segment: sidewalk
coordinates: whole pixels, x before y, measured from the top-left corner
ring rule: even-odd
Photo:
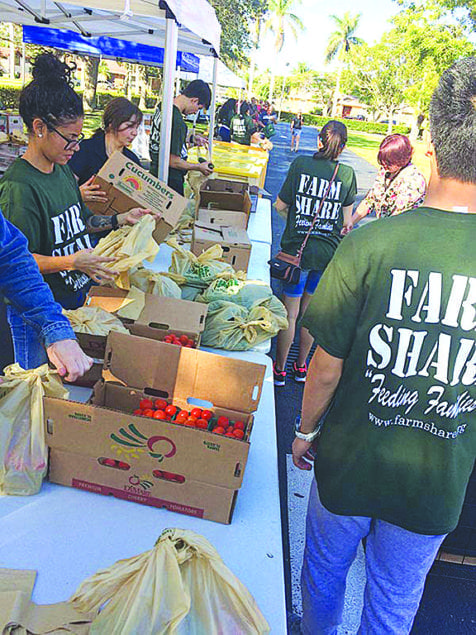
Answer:
[[[304,541],[304,522],[311,474],[294,469],[290,456],[294,434],[293,429],[294,421],[302,400],[303,386],[289,379],[285,388],[275,388],[276,420],[278,436],[278,457],[282,506],[283,536],[288,607],[289,633],[298,633],[301,607],[299,579]],[[411,635],[464,635],[476,632],[476,616],[474,605],[476,594],[476,567],[471,567],[438,562],[433,567],[427,580],[424,596]],[[303,127],[299,154],[289,152],[290,140],[289,123],[276,125],[277,134],[272,139],[274,147],[271,153],[265,187],[274,201],[284,181],[290,164],[300,154],[311,154],[317,150],[317,130],[307,126]],[[354,635],[358,629],[365,578],[365,570],[361,552],[349,575],[343,625],[339,631],[340,635]],[[358,191],[357,201],[361,200],[371,186],[377,172],[376,168],[352,152],[344,150],[340,160],[353,167],[357,175]],[[277,253],[285,222],[274,212],[272,218],[273,241],[272,254]],[[297,347],[293,344],[288,363],[289,368],[297,356]],[[280,284],[273,280],[272,284],[275,294],[281,295]],[[269,355],[274,356],[274,345]]]

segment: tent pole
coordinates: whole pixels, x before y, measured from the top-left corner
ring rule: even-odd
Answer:
[[[171,138],[172,114],[174,94],[174,80],[176,67],[178,32],[178,26],[174,19],[167,18],[166,23],[164,63],[163,70],[163,85],[161,111],[161,127],[158,174],[159,179],[167,184],[168,178]]]
[[[214,133],[215,121],[216,99],[217,82],[218,66],[218,58],[214,56],[213,65],[213,75],[212,98],[210,109],[209,138],[208,143],[209,141],[208,157],[210,162],[212,159],[212,150]]]

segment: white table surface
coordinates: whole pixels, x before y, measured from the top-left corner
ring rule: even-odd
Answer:
[[[266,365],[266,375],[261,399],[254,423],[249,457],[231,525],[224,525],[168,511],[45,482],[40,494],[30,497],[0,497],[0,561],[2,568],[33,569],[39,571],[32,599],[38,603],[51,603],[65,600],[72,594],[83,579],[118,560],[130,557],[152,548],[157,538],[165,528],[174,527],[192,530],[204,536],[215,546],[227,565],[252,593],[271,627],[272,632],[281,635],[286,632],[286,618],[277,457],[274,397],[271,361],[268,357],[251,352],[239,353],[240,358]],[[73,387],[72,398],[84,400],[90,391]]]
[[[271,200],[264,198],[257,198],[257,204],[256,211],[250,215],[248,230],[247,230],[251,240],[259,242],[265,242],[271,245],[272,241],[271,210]]]

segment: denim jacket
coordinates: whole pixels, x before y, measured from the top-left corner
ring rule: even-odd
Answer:
[[[44,341],[45,348],[58,341],[76,338],[68,320],[62,313],[62,307],[54,300],[51,290],[44,280],[33,257],[28,250],[27,241],[23,234],[0,214],[0,290],[14,307],[21,313],[25,322],[37,332],[40,339]]]

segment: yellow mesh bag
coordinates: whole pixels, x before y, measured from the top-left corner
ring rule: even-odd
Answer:
[[[254,599],[246,588],[226,566],[213,546],[203,537],[192,531],[176,529],[167,529],[161,535],[153,549],[126,560],[119,561],[107,569],[100,571],[83,582],[70,600],[76,609],[84,612],[102,609],[91,625],[91,634],[130,635],[255,635],[268,633],[270,629]]]

